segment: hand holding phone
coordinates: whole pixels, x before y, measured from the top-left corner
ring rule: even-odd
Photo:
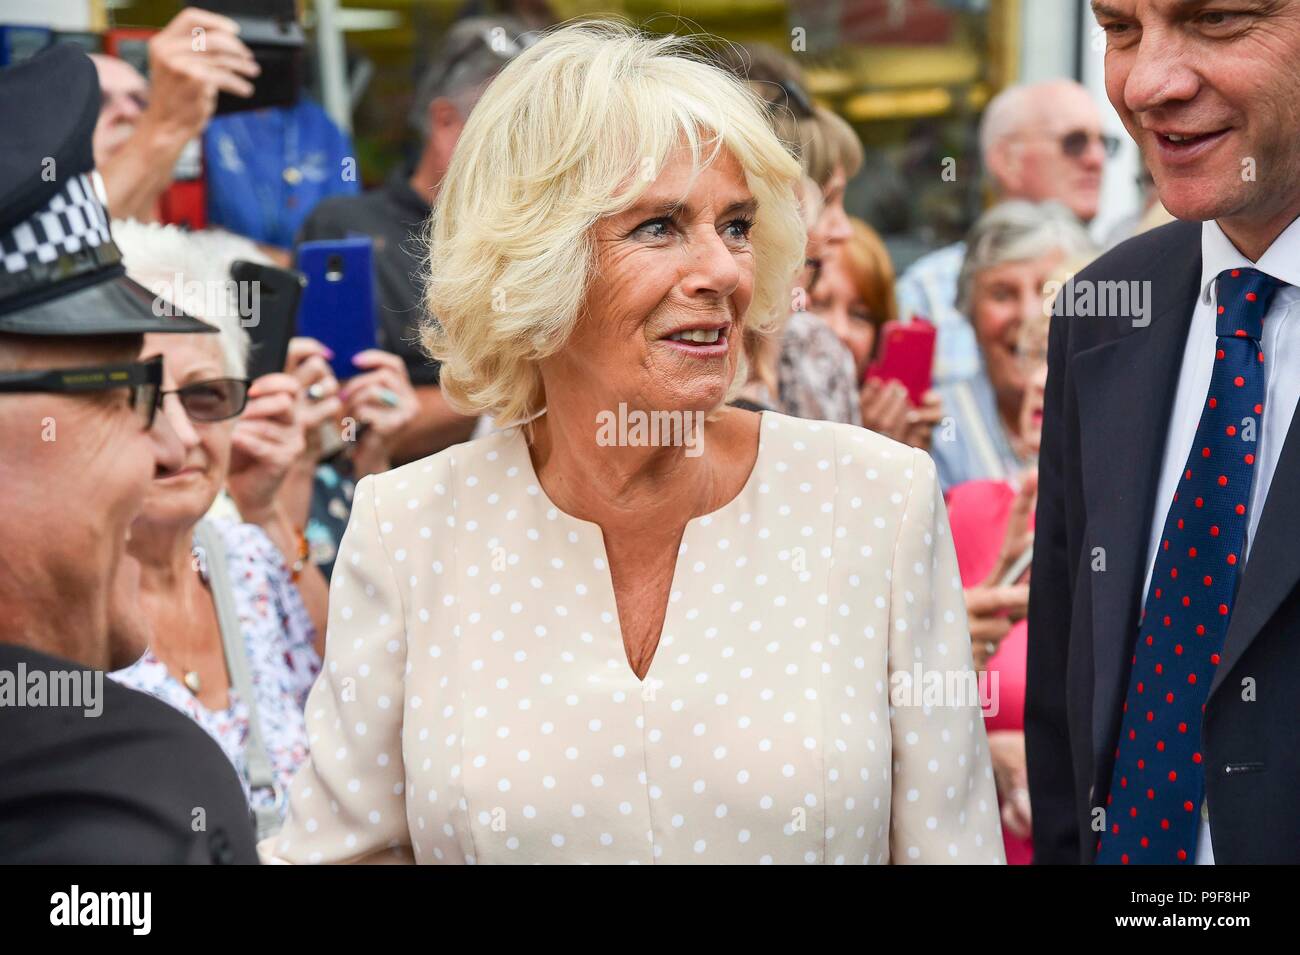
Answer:
[[[910,406],[905,386],[899,381],[865,377],[858,395],[863,426],[869,430],[904,443],[908,432],[908,419]]]
[[[211,10],[186,8],[148,40],[150,101],[147,113],[167,129],[179,131],[182,139],[200,135],[217,108],[220,99],[242,100],[252,95],[261,69],[253,53],[239,37],[239,26],[233,19]],[[200,36],[202,40],[201,49],[196,41]]]
[[[863,380],[900,381],[906,389],[908,400],[913,407],[921,407],[924,395],[931,387],[936,334],[934,325],[923,319],[918,318],[904,324],[896,321],[887,322],[880,330],[881,340],[878,359],[867,367]]]
[[[237,286],[238,300],[241,306],[241,317],[250,337],[250,351],[247,375],[251,380],[285,370],[290,341],[295,333],[296,316],[306,281],[305,276],[295,270],[236,259],[229,271]],[[252,314],[242,315],[244,307]]]
[[[326,240],[302,243],[297,249],[298,267],[307,278],[298,318],[298,333],[324,344],[331,354],[330,363],[336,377],[343,382],[361,371],[353,362],[355,356],[377,346],[374,305],[372,239],[363,237],[338,240]]]
[[[303,53],[305,42],[303,30],[298,18],[296,0],[203,0],[209,16],[220,13],[237,34],[241,49],[254,63],[256,69],[245,88],[222,87],[215,104],[217,115],[271,107],[286,107],[294,105],[304,84]]]
[[[1023,474],[1009,513],[998,561],[990,577],[991,581],[1002,587],[1015,585],[1030,567],[1033,553],[1033,524],[1037,498],[1038,480],[1036,470],[1030,469]]]

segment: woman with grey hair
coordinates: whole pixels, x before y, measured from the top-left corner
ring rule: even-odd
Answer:
[[[1020,328],[1025,318],[1052,306],[1042,298],[1044,285],[1063,263],[1094,253],[1093,243],[1071,212],[1060,203],[1010,200],[992,207],[978,219],[967,238],[967,251],[959,277],[957,307],[971,322],[981,357],[979,374],[938,388],[946,418],[934,432],[930,451],[945,490],[965,481],[983,479],[1006,481],[1018,473],[1029,460],[1020,433],[1020,414],[1026,383],[1016,352]]]
[[[160,304],[177,307],[218,327],[219,336],[145,335],[143,356],[164,358],[160,412],[183,448],[181,467],[156,474],[133,527],[129,548],[140,564],[140,607],[150,626],[149,646],[139,661],[110,675],[119,682],[157,697],[190,716],[220,744],[238,771],[263,835],[279,826],[283,791],[308,749],[302,706],[319,669],[324,630],[314,622],[308,606],[325,604],[324,581],[309,562],[294,569],[273,538],[291,536],[275,500],[288,469],[304,447],[297,378],[286,374],[266,375],[250,383],[246,377],[248,340],[228,271],[233,260],[260,258],[253,244],[225,233],[185,233],[176,228],[125,222],[113,227],[129,275],[154,292]],[[213,505],[228,487],[239,513],[214,514]],[[312,414],[338,414],[339,399],[327,395]]]
[[[958,285],[958,308],[972,324],[981,357],[980,375],[938,387],[951,419],[935,431],[931,450],[949,498],[960,564],[965,580],[964,594],[975,665],[1001,679],[1003,706],[987,718],[1009,860],[1027,862],[1030,813],[1025,772],[1022,716],[1025,632],[1029,588],[1024,579],[1032,540],[1031,522],[1036,494],[1036,459],[1040,432],[1042,380],[1046,365],[1038,343],[1045,342],[1046,316],[1053,302],[1045,297],[1065,264],[1075,265],[1095,252],[1089,237],[1070,211],[1060,204],[1011,200],[993,207],[980,218],[971,231]]]
[[[306,706],[312,754],[294,781],[284,831],[260,849],[278,862],[756,862],[1002,862],[996,799],[978,699],[924,692],[925,673],[974,677],[955,558],[933,466],[924,454],[854,426],[728,407],[745,380],[741,343],[746,329],[780,323],[805,246],[795,192],[801,169],[775,136],[755,95],[676,37],[647,37],[619,24],[586,22],[553,30],[503,68],[468,119],[430,222],[428,347],[442,362],[442,388],[465,411],[493,414],[506,430],[361,481],[333,576],[326,664]]]

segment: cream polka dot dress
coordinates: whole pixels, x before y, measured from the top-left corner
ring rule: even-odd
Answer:
[[[627,663],[600,529],[554,508],[540,487],[520,429],[505,431],[360,482],[331,585],[326,663],[306,705],[311,755],[293,782],[285,829],[262,846],[263,856],[283,862],[562,863],[992,863],[1004,861],[997,803],[978,700],[890,696],[928,672],[969,676],[971,657],[962,591],[935,470],[928,456],[857,427],[764,414],[755,469],[739,495],[717,512],[691,520],[684,531],[660,643],[644,682]]]

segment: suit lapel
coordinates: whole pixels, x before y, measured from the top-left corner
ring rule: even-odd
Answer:
[[[1300,480],[1300,433],[1294,415],[1270,485],[1246,564],[1242,573],[1225,641],[1222,661],[1216,672],[1209,691],[1212,696],[1267,622],[1300,580],[1300,560],[1296,560],[1296,542],[1300,540],[1300,510],[1290,492]]]
[[[1148,541],[1158,482],[1188,329],[1196,302],[1200,275],[1199,229],[1194,247],[1171,248],[1165,261],[1174,263],[1153,281],[1151,300],[1158,304],[1149,326],[1075,355],[1071,375],[1076,384],[1080,420],[1082,485],[1088,527],[1084,559],[1106,569],[1090,570],[1094,673],[1093,726],[1094,765],[1107,766],[1110,760],[1100,758],[1113,744],[1119,725],[1128,664],[1142,603]]]

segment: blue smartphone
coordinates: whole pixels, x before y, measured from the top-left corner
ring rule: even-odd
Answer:
[[[360,352],[377,347],[374,295],[373,246],[370,237],[303,242],[297,249],[297,267],[307,278],[297,319],[298,334],[316,339],[332,351],[331,368],[341,382],[360,372],[351,359]]]

